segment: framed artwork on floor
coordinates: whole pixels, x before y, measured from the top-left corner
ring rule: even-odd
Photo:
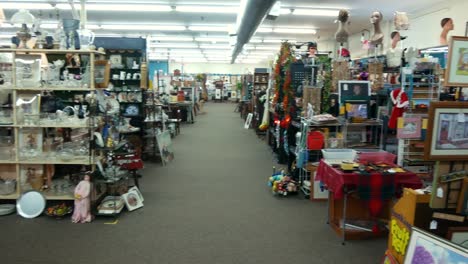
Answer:
[[[449,47],[448,59],[448,63],[446,69],[445,82],[444,86],[451,86],[468,87],[468,37],[458,36],[452,36]]]
[[[468,227],[466,226],[462,226],[458,227],[450,227],[448,228],[447,239],[456,244],[468,249]]]
[[[450,102],[431,102],[429,110],[429,114],[426,138],[424,152],[424,158],[427,160],[433,160],[437,161],[444,160],[465,160],[468,155],[468,102]]]
[[[164,132],[157,134],[156,139],[157,137],[157,142],[160,152],[161,157],[164,165],[168,163],[174,159],[174,154],[172,146],[171,136],[169,131],[164,131]]]
[[[134,190],[132,191],[130,191],[122,195],[122,197],[124,200],[126,206],[129,211],[133,211],[139,208],[143,207],[143,202],[140,195]]]
[[[464,248],[456,244],[433,235],[420,229],[413,227],[410,240],[405,257],[404,264],[429,263],[466,263],[466,259],[468,259],[468,251]]]

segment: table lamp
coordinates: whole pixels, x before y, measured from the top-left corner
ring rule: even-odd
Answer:
[[[21,41],[19,48],[29,48],[26,43],[27,41],[31,39],[32,36],[28,27],[28,23],[30,25],[34,24],[34,16],[28,11],[24,9],[22,9],[15,13],[9,21],[13,24],[21,24],[21,29],[17,32],[17,36]]]
[[[1,28],[1,24],[4,22],[5,19],[5,17],[4,13],[3,8],[0,7],[0,26]]]

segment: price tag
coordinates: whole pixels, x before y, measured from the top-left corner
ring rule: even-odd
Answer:
[[[458,122],[460,123],[464,123],[465,121],[465,114],[461,113],[459,113],[458,116]]]
[[[343,86],[343,91],[348,91],[348,86],[349,85],[345,84]]]
[[[443,198],[444,196],[444,192],[442,187],[438,187],[440,188],[437,188],[437,192],[436,196],[439,198]]]
[[[433,220],[434,221],[431,221],[430,225],[430,229],[433,230],[437,229],[437,223],[438,225],[437,221]]]

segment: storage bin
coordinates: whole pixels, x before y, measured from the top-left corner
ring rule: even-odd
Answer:
[[[350,149],[322,149],[323,158],[326,160],[341,160],[352,161],[356,158],[357,154],[356,150]]]

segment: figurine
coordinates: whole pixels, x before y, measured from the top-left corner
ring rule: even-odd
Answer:
[[[83,180],[79,182],[75,189],[74,194],[75,197],[74,210],[72,217],[72,223],[82,223],[91,222],[92,218],[90,204],[91,185],[90,180],[90,175],[86,174]]]
[[[374,11],[371,16],[370,20],[371,22],[374,26],[374,34],[371,36],[370,41],[374,46],[377,46],[382,44],[383,38],[384,36],[381,30],[380,23],[382,21],[383,17],[382,13],[378,11]]]

